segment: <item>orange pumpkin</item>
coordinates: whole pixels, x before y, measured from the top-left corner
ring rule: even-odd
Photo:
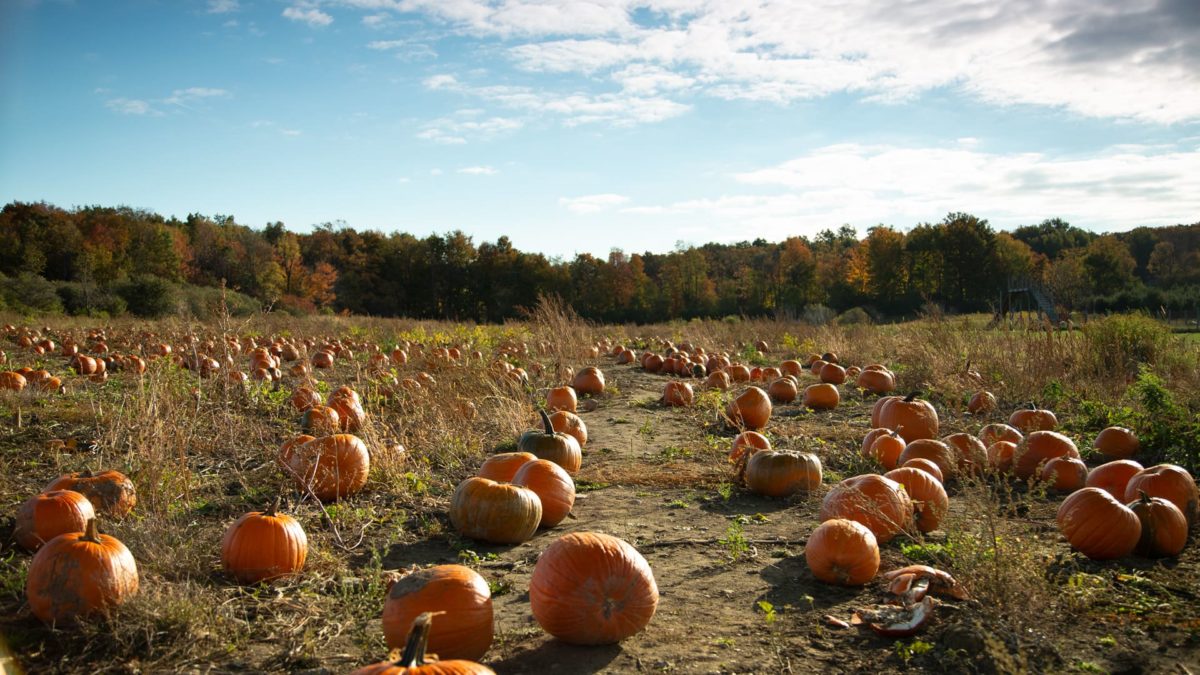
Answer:
[[[659,596],[654,577],[646,560],[628,543],[610,535],[591,532],[575,532],[556,539],[539,557],[529,582],[529,597],[533,616],[546,632],[569,644],[588,645],[614,644],[641,631],[651,620],[656,610]]]
[[[569,474],[557,464],[548,460],[536,459],[522,465],[512,479],[512,484],[530,489],[537,494],[543,508],[539,527],[551,528],[557,525],[569,515],[575,501],[576,494],[575,485]]]
[[[29,551],[36,551],[46,542],[61,534],[84,531],[89,520],[96,516],[92,504],[83,494],[70,490],[54,490],[35,495],[24,502],[18,510],[13,534],[18,545]]]
[[[678,380],[668,382],[665,387],[661,400],[666,406],[681,407],[690,406],[694,400],[694,392],[690,384]]]
[[[820,459],[815,454],[782,450],[777,451],[768,449],[756,452],[748,458],[745,474],[745,481],[747,488],[756,493],[770,497],[787,497],[799,492],[808,492],[820,487],[822,479],[822,469]]]
[[[1070,457],[1056,457],[1046,462],[1040,474],[1040,480],[1050,483],[1051,489],[1061,492],[1073,492],[1085,486],[1088,473],[1087,467],[1082,460]]]
[[[1149,467],[1134,475],[1129,481],[1126,488],[1125,501],[1130,502],[1137,498],[1141,490],[1151,497],[1161,497],[1175,504],[1186,517],[1190,526],[1196,520],[1198,504],[1200,498],[1196,484],[1189,473],[1180,466],[1169,464],[1162,464]]]
[[[1140,449],[1140,442],[1134,433],[1128,428],[1113,426],[1104,429],[1096,436],[1093,447],[1100,453],[1110,458],[1117,459],[1129,459],[1137,455]]]
[[[768,388],[768,394],[773,401],[786,404],[794,401],[799,393],[797,385],[792,378],[781,377],[772,381]]]
[[[119,471],[108,470],[97,473],[89,471],[72,473],[61,476],[53,481],[44,488],[43,492],[58,490],[72,490],[86,496],[97,513],[116,518],[122,518],[134,508],[137,502],[136,490],[131,480]]]
[[[934,463],[927,459],[921,458],[915,458],[908,460],[902,464],[900,468],[915,468],[924,471],[932,476],[940,482],[944,482],[944,477],[939,467]]]
[[[999,423],[993,423],[984,426],[979,432],[978,437],[984,444],[985,446],[989,447],[998,441],[1007,441],[1016,444],[1020,443],[1024,436],[1018,429],[1007,424]]]
[[[320,501],[332,501],[351,496],[361,490],[366,484],[370,467],[369,453],[363,441],[352,434],[335,434],[314,439],[294,448],[288,462],[288,470],[301,489],[310,491]]]
[[[264,512],[252,511],[242,516],[227,529],[221,545],[222,565],[227,574],[242,584],[252,584],[272,580],[300,572],[303,568],[307,554],[307,537],[301,525],[290,515],[278,512],[278,498],[272,506]]]
[[[826,383],[812,384],[805,388],[803,396],[802,403],[806,408],[817,410],[831,410],[836,408],[840,402],[840,395],[837,389],[833,384]]]
[[[873,394],[886,394],[895,389],[895,380],[894,376],[890,371],[866,369],[860,372],[856,379],[856,386]]]
[[[1127,505],[1137,516],[1141,524],[1141,536],[1135,550],[1138,554],[1149,557],[1168,557],[1178,555],[1186,545],[1188,534],[1188,524],[1185,516],[1173,503],[1162,498],[1149,496],[1143,491],[1139,491],[1139,499]]]
[[[452,496],[449,514],[452,524],[461,535],[482,541],[499,544],[518,544],[529,540],[535,533],[541,521],[543,508],[540,499],[536,493],[524,487],[499,483],[485,478],[473,477],[461,482]]]
[[[553,429],[557,432],[566,434],[575,438],[581,447],[586,446],[588,439],[588,430],[586,425],[582,419],[574,413],[563,411],[558,411],[549,416]]]
[[[731,464],[738,464],[747,461],[751,455],[761,450],[767,450],[771,448],[769,440],[759,432],[751,431],[746,431],[739,434],[734,438],[728,459]]]
[[[33,614],[46,623],[69,621],[114,607],[124,602],[138,591],[138,574],[135,560],[125,545],[110,535],[98,534],[95,518],[88,520],[84,532],[73,532],[59,535],[42,546],[29,565],[26,584],[26,597]]]
[[[1064,435],[1057,432],[1046,430],[1036,430],[1025,437],[1017,447],[1013,455],[1013,470],[1018,478],[1027,479],[1036,475],[1040,467],[1051,459],[1058,457],[1070,457],[1079,458],[1079,454],[1073,441]]]
[[[987,466],[987,454],[986,447],[981,440],[968,433],[956,433],[943,438],[942,441],[955,452],[957,459],[957,467],[959,471],[968,474],[975,474],[980,472]]]
[[[1085,487],[1073,493],[1064,500],[1058,510],[1056,519],[1060,530],[1072,546],[1088,557],[1095,560],[1106,560],[1124,557],[1133,552],[1141,537],[1141,527],[1138,516],[1102,489]]]
[[[987,454],[988,467],[992,470],[1001,473],[1009,473],[1012,471],[1014,454],[1017,448],[1016,444],[1010,441],[1001,440],[994,443],[988,447]]]
[[[907,445],[899,434],[890,430],[885,430],[885,433],[877,436],[870,449],[870,456],[880,463],[885,469],[890,470],[897,468],[901,456]]]
[[[488,584],[477,572],[465,566],[450,564],[416,570],[397,580],[388,590],[382,615],[383,632],[389,649],[400,646],[413,629],[417,618],[427,612],[442,612],[428,636],[429,648],[441,657],[472,660],[480,659],[491,646],[494,634],[494,619],[493,602]]]
[[[551,412],[561,411],[560,410],[574,413],[577,409],[577,396],[575,391],[571,386],[555,387],[547,393],[546,402],[546,409]]]
[[[880,554],[876,538],[872,531],[857,521],[837,518],[827,520],[817,527],[810,536],[805,547],[805,560],[814,577],[826,583],[844,586],[861,586],[871,581],[877,573],[880,566]]]
[[[1023,409],[1013,412],[1009,419],[1009,424],[1026,434],[1038,431],[1052,431],[1058,427],[1058,420],[1051,410],[1039,409],[1033,406],[1028,409]]]
[[[917,398],[917,394],[913,393],[904,398],[881,399],[887,401],[880,410],[878,423],[872,426],[880,426],[895,430],[909,443],[915,440],[938,438],[938,414],[929,402]]]
[[[908,443],[898,458],[898,464],[903,464],[912,459],[921,458],[926,459],[936,464],[947,480],[954,478],[957,474],[959,464],[957,454],[944,442],[931,439],[917,439]]]
[[[769,396],[760,388],[752,386],[747,388],[731,401],[727,408],[726,414],[733,424],[745,429],[756,430],[765,427],[769,420],[772,412],[772,406]]]
[[[836,518],[843,518],[859,522],[868,527],[880,543],[885,543],[910,526],[913,515],[913,507],[910,497],[899,483],[878,474],[865,474],[843,480],[824,497],[819,513],[819,520],[824,521]]]
[[[518,470],[527,463],[538,460],[534,454],[527,452],[508,452],[489,456],[482,465],[477,473],[479,477],[486,478],[497,482],[506,483],[512,482]]]
[[[941,482],[933,475],[918,468],[906,467],[890,471],[884,476],[904,486],[913,503],[915,524],[922,533],[932,532],[938,528],[949,509],[949,498]]]
[[[995,397],[991,392],[985,391],[978,391],[968,400],[967,409],[969,413],[974,415],[994,411],[997,407],[997,401]]]
[[[1125,499],[1127,485],[1132,477],[1143,470],[1144,466],[1132,460],[1115,460],[1096,467],[1089,472],[1085,483],[1085,487],[1095,487],[1103,489],[1120,501]]]
[[[835,385],[841,384],[845,382],[847,378],[846,370],[841,366],[835,363],[827,363],[820,369],[819,377],[823,383]]]
[[[606,385],[604,374],[600,369],[593,366],[589,366],[580,370],[575,376],[573,380],[572,385],[578,394],[593,396],[597,396],[603,393]]]

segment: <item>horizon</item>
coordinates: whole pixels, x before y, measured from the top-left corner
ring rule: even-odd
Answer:
[[[47,202],[68,209],[90,204],[125,205],[170,217],[225,214],[258,231],[276,221],[301,234],[322,223],[423,236],[461,230],[477,243],[507,236],[518,249],[568,260],[583,252],[604,258],[611,249],[667,253],[678,246],[804,237],[850,224],[860,236],[877,223],[904,231],[954,212],[968,212],[1005,231],[1056,217],[1094,233],[1193,223],[1200,218],[1200,54],[1186,46],[1200,25],[1200,9],[1181,0],[988,7],[924,0],[882,13],[865,1],[799,9],[770,2],[750,8],[687,0],[616,1],[232,0],[103,3],[21,0],[1,8],[0,137],[0,201]]]

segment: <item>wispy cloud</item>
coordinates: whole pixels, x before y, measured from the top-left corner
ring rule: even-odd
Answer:
[[[111,110],[120,114],[138,116],[161,116],[163,113],[155,108],[147,101],[138,99],[118,98],[106,100],[104,105]]]
[[[589,214],[609,210],[628,202],[629,198],[623,195],[611,193],[602,193],[569,198],[565,197],[559,198],[558,203],[570,211],[577,214]]]
[[[328,26],[334,21],[333,17],[317,8],[313,7],[304,7],[292,6],[284,9],[282,16],[291,20],[305,23],[314,28]]]
[[[427,123],[424,129],[416,134],[417,138],[443,144],[452,145],[466,144],[469,139],[490,140],[519,129],[524,125],[521,120],[513,118],[491,117],[484,119],[472,119],[480,112],[476,110],[459,110],[454,116],[440,118]]]
[[[469,175],[494,175],[498,173],[498,170],[490,166],[469,166],[457,170],[457,173]]]
[[[291,137],[301,136],[303,132],[297,129],[280,129],[280,134]]]
[[[219,14],[236,12],[240,10],[240,5],[239,0],[208,0],[207,7],[207,12],[213,14]]]
[[[437,52],[427,44],[406,40],[378,40],[367,43],[367,48],[371,50],[393,52],[398,59],[409,61],[432,59],[437,58]]]
[[[708,225],[703,235],[715,241],[729,238],[723,229],[738,223],[740,233],[748,228],[767,237],[780,238],[789,234],[812,234],[821,229],[847,223],[862,229],[881,223],[907,227],[920,222],[937,221],[948,212],[965,211],[987,218],[997,227],[1013,227],[1057,216],[1081,226],[1105,229],[1193,222],[1200,211],[1200,147],[1116,146],[1082,156],[1054,156],[1041,153],[991,153],[960,144],[944,147],[875,146],[849,143],[826,146],[786,162],[730,176],[744,188],[715,197],[623,208],[625,213]]]
[[[197,87],[181,89],[174,90],[170,96],[163,100],[164,103],[183,107],[187,107],[201,100],[212,98],[224,98],[232,95],[227,90],[215,88]]]

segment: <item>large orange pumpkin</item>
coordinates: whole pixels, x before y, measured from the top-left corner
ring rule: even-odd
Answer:
[[[885,477],[900,483],[913,501],[915,524],[920,531],[926,533],[937,530],[949,508],[949,498],[940,480],[926,471],[916,468],[904,467],[887,472]]]
[[[574,504],[576,495],[575,485],[569,474],[557,464],[548,460],[536,459],[521,466],[512,479],[512,484],[530,489],[537,494],[541,502],[542,508],[540,527],[551,528],[557,525],[569,515]]]
[[[1149,496],[1143,491],[1139,491],[1139,498],[1127,505],[1136,514],[1141,524],[1141,536],[1135,551],[1141,555],[1149,557],[1168,557],[1178,555],[1185,547],[1188,536],[1188,523],[1183,513],[1171,502],[1162,498]]]
[[[1134,550],[1141,536],[1141,526],[1137,515],[1106,492],[1098,488],[1085,487],[1068,496],[1058,508],[1057,521],[1060,530],[1072,546],[1088,557],[1097,560],[1115,559],[1127,556]]]
[[[566,434],[575,438],[581,448],[587,444],[588,438],[588,430],[586,425],[582,419],[574,413],[565,411],[559,411],[549,415],[554,431]]]
[[[895,389],[895,382],[894,375],[889,371],[881,370],[865,369],[860,372],[856,379],[856,385],[860,388],[874,394],[885,394]]]
[[[585,395],[596,396],[602,394],[606,386],[604,374],[601,370],[593,366],[589,366],[580,370],[575,376],[572,383],[573,388],[580,394]]]
[[[429,648],[442,658],[475,660],[481,658],[491,646],[494,634],[493,602],[488,584],[477,572],[465,566],[452,564],[436,566],[411,572],[398,580],[388,590],[382,615],[383,633],[389,648],[398,648],[413,629],[416,619],[425,612],[443,612],[429,632]]]
[[[869,528],[881,544],[889,541],[898,533],[908,528],[912,521],[913,507],[910,497],[899,483],[878,474],[865,474],[843,480],[824,497],[819,513],[819,519],[824,521],[836,518],[843,518],[859,522]]]
[[[898,464],[903,464],[910,460],[920,458],[929,460],[938,466],[943,475],[948,481],[957,475],[959,464],[957,454],[944,442],[931,439],[918,439],[908,443],[898,458]]]
[[[322,501],[332,501],[353,495],[363,488],[367,482],[370,466],[369,453],[363,441],[352,434],[335,434],[314,439],[292,449],[292,454],[288,462],[288,470],[301,489],[311,490],[314,496]]]
[[[226,573],[241,583],[250,584],[272,580],[300,572],[303,568],[307,555],[307,537],[300,523],[288,514],[278,512],[279,500],[264,512],[252,511],[242,516],[229,527],[224,536],[221,547],[222,565]]]
[[[1085,487],[1097,487],[1103,489],[1121,502],[1125,499],[1127,486],[1131,478],[1145,468],[1134,460],[1115,460],[1096,467],[1089,472],[1085,483]]]
[[[887,470],[895,469],[900,463],[900,458],[907,445],[902,437],[894,431],[886,430],[884,434],[877,435],[870,448],[869,455],[883,466]],[[908,459],[915,459],[913,456]]]
[[[661,400],[666,406],[681,407],[690,406],[694,400],[694,392],[690,384],[676,380],[667,383]]]
[[[745,474],[745,481],[747,488],[756,493],[771,497],[787,497],[799,492],[806,492],[819,488],[822,480],[822,469],[820,460],[815,454],[782,450],[777,451],[767,449],[755,453],[748,458]]]
[[[857,521],[837,518],[827,520],[817,527],[810,536],[805,546],[805,559],[810,570],[816,578],[826,583],[844,586],[861,586],[873,580],[880,566],[880,554],[876,538],[872,531]]]
[[[1161,497],[1175,504],[1186,517],[1190,526],[1196,519],[1200,494],[1194,481],[1189,473],[1180,466],[1169,464],[1161,464],[1147,468],[1130,478],[1126,488],[1125,501],[1130,502],[1138,498],[1140,490],[1152,497]]]
[[[1013,454],[1013,470],[1018,478],[1027,479],[1033,477],[1044,463],[1056,457],[1070,457],[1079,458],[1079,454],[1073,441],[1064,435],[1057,432],[1046,430],[1035,430],[1022,440]]]
[[[1058,422],[1054,413],[1049,410],[1037,408],[1034,406],[1028,409],[1021,409],[1014,412],[1010,415],[1009,424],[1026,434],[1038,431],[1052,431],[1057,428]]]
[[[833,384],[825,383],[818,383],[806,387],[803,394],[802,404],[807,408],[818,410],[831,410],[836,408],[840,402],[840,395],[838,390]]]
[[[560,410],[574,413],[577,409],[577,396],[575,390],[569,386],[564,386],[551,389],[547,394],[546,401],[546,409],[551,412],[561,411]]]
[[[125,545],[110,535],[98,534],[94,517],[88,521],[84,532],[75,532],[59,535],[42,546],[29,565],[26,586],[27,600],[34,615],[46,623],[67,621],[112,608],[124,602],[138,591],[138,574],[135,560]]]
[[[981,428],[977,437],[983,442],[985,446],[989,447],[998,441],[1007,441],[1017,445],[1025,436],[1017,429],[1007,424],[999,423],[992,423]]]
[[[507,452],[490,456],[484,462],[476,474],[480,477],[503,483],[511,482],[519,469],[527,463],[538,459],[534,454],[527,452]]]
[[[746,429],[755,430],[762,429],[769,421],[772,411],[772,406],[769,396],[760,388],[752,386],[747,388],[731,401],[726,411],[729,418],[735,425]]]
[[[887,401],[880,410],[878,424],[872,424],[895,430],[909,443],[915,440],[937,438],[939,425],[937,412],[929,402],[918,398],[916,392],[904,398],[881,399]]]
[[[54,490],[35,495],[24,502],[17,513],[13,535],[19,545],[29,551],[36,551],[46,542],[61,534],[84,531],[89,520],[96,516],[92,504],[83,494],[70,490]]]
[[[659,596],[652,572],[644,557],[625,541],[606,534],[590,532],[577,532],[561,536],[540,555],[530,579],[529,594],[533,616],[545,631],[569,644],[590,645],[614,644],[639,632],[650,622],[656,610]]]
[[[1057,457],[1047,461],[1044,465],[1040,475],[1041,480],[1050,484],[1051,489],[1060,492],[1072,492],[1086,486],[1088,471],[1087,466],[1081,459],[1070,457]]]
[[[131,480],[119,471],[108,470],[97,473],[89,471],[72,473],[61,476],[53,481],[44,488],[43,492],[58,490],[72,490],[83,494],[91,503],[97,513],[107,516],[118,518],[124,517],[133,509],[137,502],[136,490]]]
[[[1098,452],[1112,459],[1129,459],[1135,456],[1140,450],[1140,442],[1134,433],[1128,428],[1113,426],[1103,429],[1095,438],[1093,446]]]
[[[582,453],[580,445],[574,436],[563,433],[556,430],[550,417],[544,410],[539,410],[543,425],[543,430],[531,430],[524,432],[518,440],[518,450],[531,453],[540,458],[556,462],[572,475],[579,471],[582,461]]]
[[[502,484],[485,478],[471,477],[460,483],[452,496],[449,513],[451,521],[457,531],[464,536],[495,544],[518,544],[529,540],[537,530],[542,518],[542,504],[537,494],[527,488],[509,484]]]

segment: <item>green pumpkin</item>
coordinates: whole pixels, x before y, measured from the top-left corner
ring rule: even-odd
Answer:
[[[574,475],[579,471],[582,458],[581,449],[577,440],[568,434],[555,431],[548,415],[544,410],[539,410],[545,430],[530,430],[523,433],[518,440],[518,451],[529,452],[540,458],[554,462],[563,468],[569,474]]]

